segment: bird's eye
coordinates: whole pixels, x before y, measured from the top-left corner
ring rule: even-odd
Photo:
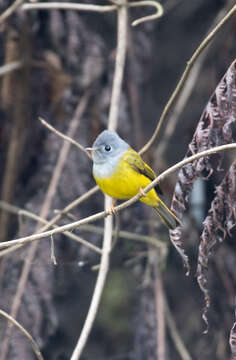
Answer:
[[[111,146],[109,145],[105,145],[105,149],[108,153],[111,149]]]

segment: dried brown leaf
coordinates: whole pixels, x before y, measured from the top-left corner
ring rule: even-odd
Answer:
[[[232,142],[236,140],[236,59],[231,65],[223,78],[218,85],[214,93],[211,97],[201,117],[185,157],[187,157],[210,148]],[[221,170],[222,157],[223,153],[219,153],[213,156],[208,156],[195,161],[186,165],[179,171],[178,178],[172,202],[172,209],[181,219],[187,207],[190,193],[192,189],[194,181],[198,178],[208,179],[212,175],[213,171],[218,172]],[[187,269],[189,270],[188,258],[184,251],[184,247],[182,239],[182,229],[178,228],[170,232],[170,236],[171,240],[179,252]]]
[[[231,349],[232,356],[232,360],[235,360],[236,358],[236,321],[233,325],[233,326],[230,333],[230,339],[229,341]]]
[[[231,230],[236,224],[236,160],[230,168],[227,174],[220,185],[216,189],[216,194],[211,204],[211,207],[204,222],[203,221],[204,226],[199,247],[197,271],[197,279],[200,287],[204,294],[205,301],[205,305],[202,316],[207,326],[208,325],[207,312],[210,306],[210,298],[207,283],[207,274],[209,257],[211,256],[214,246],[225,239],[227,235],[231,236]],[[207,332],[208,328],[204,331]]]

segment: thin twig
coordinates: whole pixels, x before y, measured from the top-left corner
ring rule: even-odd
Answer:
[[[76,141],[74,140],[70,137],[64,134],[55,128],[45,120],[41,117],[39,117],[40,122],[51,131],[60,137],[74,145],[82,151],[91,159],[92,159],[91,155],[87,152],[83,146]]]
[[[154,265],[153,263],[154,268],[155,280],[154,285],[155,283],[155,297],[156,309],[157,331],[157,352],[156,352],[158,360],[165,360],[166,358],[166,322],[165,309],[164,292],[163,285],[162,274],[159,268],[159,264],[155,263]]]
[[[0,16],[0,25],[10,16],[11,16],[13,12],[17,10],[17,8],[26,0],[16,0],[13,4],[4,11]]]
[[[33,350],[35,354],[38,359],[39,360],[43,360],[43,357],[37,344],[28,331],[17,321],[11,316],[4,311],[0,309],[0,315],[1,315],[7,319],[13,324],[20,329],[21,332],[28,338],[31,343]]]
[[[165,129],[165,133],[161,140],[159,140],[157,151],[155,155],[156,158],[163,158],[163,155],[170,141],[170,139],[174,132],[178,122],[179,117],[183,112],[185,106],[187,102],[191,95],[198,78],[203,63],[207,55],[210,48],[209,47],[198,57],[198,61],[194,63],[190,73],[186,80],[185,85],[176,102],[174,106],[171,114],[168,120],[168,123]],[[214,28],[218,23],[229,7],[227,4],[227,9],[221,9],[214,20],[210,26],[210,29]],[[207,31],[208,32],[211,30]]]
[[[113,242],[115,242],[115,238],[117,237],[117,233],[120,238],[131,240],[141,241],[157,247],[166,247],[166,244],[162,241],[159,240],[154,237],[133,233],[126,231],[121,231],[118,226],[115,230],[113,230],[112,234],[114,237]],[[94,225],[84,225],[80,227],[81,232],[82,230],[102,235],[104,233],[104,229],[105,228]],[[70,213],[67,213],[66,216],[70,219],[74,221],[77,221],[77,217]],[[1,206],[1,200],[0,202],[0,208]],[[114,215],[118,215],[118,212],[117,214]]]
[[[15,206],[9,204],[3,201],[0,201],[0,208],[11,212],[17,214],[21,214],[39,222],[44,222],[45,226],[38,231],[40,232],[45,231],[52,227],[57,227],[55,224],[62,218],[64,214],[65,214],[80,204],[98,191],[98,186],[95,186],[84,194],[82,195],[72,202],[62,210],[53,218],[49,221],[47,221],[41,217],[28,211],[19,208]],[[65,232],[64,235],[78,242],[96,252],[100,254],[102,253],[102,250],[96,246],[88,242],[82,238],[74,234],[69,232]],[[11,252],[18,250],[22,245],[15,245],[8,249],[0,252],[0,258]]]
[[[4,257],[10,254],[15,251],[16,251],[21,248],[22,248],[23,245],[19,244],[20,245],[15,245],[4,250],[1,250],[0,253],[0,258]]]
[[[119,237],[124,239],[129,240],[141,241],[149,244],[159,248],[162,247],[166,247],[166,243],[157,239],[157,238],[145,235],[137,234],[126,231],[120,230],[119,233]],[[104,233],[103,232],[103,228],[94,225],[88,224],[86,225],[84,225],[79,229],[83,230],[100,234]],[[115,235],[115,230],[111,233],[114,235]]]
[[[177,350],[182,360],[192,360],[192,358],[185,346],[180,336],[174,320],[171,313],[166,297],[165,299],[165,311],[167,320],[167,324],[170,332],[170,334]]]
[[[235,13],[236,9],[236,5],[231,8],[231,9],[219,23],[215,27],[210,33],[202,42],[196,50],[189,61],[188,60],[187,65],[175,89],[167,103],[161,115],[160,119],[154,132],[152,136],[148,142],[143,146],[139,153],[142,154],[147,151],[156,139],[160,129],[170,110],[177,98],[184,85],[188,75],[194,63],[198,57],[206,47],[221,28],[231,17]]]
[[[144,22],[154,20],[162,16],[163,14],[163,8],[161,4],[159,2],[155,1],[143,0],[145,1],[140,1],[132,2],[128,3],[128,6],[131,7],[148,6],[152,6],[156,8],[156,13],[143,17],[132,22],[132,26],[136,26]]]
[[[104,227],[104,232],[102,252],[101,261],[94,291],[89,309],[79,338],[72,355],[71,360],[78,360],[80,357],[87,342],[88,337],[91,331],[97,313],[106,279],[109,268],[110,255],[112,239],[112,217],[110,216],[105,218]],[[124,67],[126,54],[127,32],[127,21],[128,17],[127,10],[127,4],[126,0],[123,0],[122,5],[117,10],[118,23],[117,34],[117,46],[115,67],[115,71],[113,81],[112,94],[109,114],[108,129],[116,131],[117,126],[119,111],[120,95],[124,71]],[[105,195],[105,212],[109,212],[112,203],[111,198]]]
[[[23,244],[40,239],[45,238],[58,233],[62,233],[66,231],[69,231],[80,226],[88,223],[93,222],[110,215],[110,212],[107,210],[95,214],[80,220],[76,221],[72,223],[61,226],[56,229],[20,238],[13,240],[0,243],[0,248],[4,248],[10,246],[18,244]],[[215,147],[201,152],[193,155],[177,163],[166,170],[153,180],[147,187],[143,189],[145,195],[148,192],[167,177],[174,172],[178,170],[185,165],[198,159],[202,157],[208,156],[222,151],[236,149],[236,143],[232,143]],[[114,208],[114,211],[117,212],[123,210],[137,201],[143,196],[139,192],[137,195],[119,205]]]
[[[205,57],[201,57],[198,62],[195,63],[190,75],[186,80],[185,85],[176,102],[165,129],[165,133],[161,140],[159,141],[157,149],[157,153],[155,155],[155,159],[163,159],[163,155],[166,149],[170,143],[170,139],[174,132],[176,128],[178,121],[179,117],[183,112],[185,106],[193,90],[199,75],[203,61]],[[205,53],[201,55],[207,55],[206,51]]]
[[[61,175],[64,166],[68,155],[71,144],[68,142],[64,142],[59,155],[56,166],[51,179],[39,217],[46,218],[51,206],[52,201],[56,191]],[[35,242],[35,243],[31,245],[25,258],[24,265],[20,277],[15,295],[13,301],[11,308],[11,316],[16,319],[20,305],[23,294],[25,287],[30,271],[32,263],[36,253],[39,244]],[[68,136],[73,137],[77,130],[79,122],[79,120],[86,108],[89,96],[89,91],[83,97],[79,103],[75,111],[74,117],[72,118],[68,132]],[[6,332],[2,345],[1,360],[5,360],[7,355],[9,344],[12,326],[8,326]],[[36,234],[38,231],[40,226],[36,226]]]
[[[117,34],[117,49],[116,54],[115,69],[113,83],[111,99],[109,114],[108,127],[109,130],[115,130],[117,127],[118,119],[120,104],[120,96],[121,92],[124,69],[127,45],[127,21],[128,15],[126,6],[121,6],[118,10],[118,15],[117,23],[118,21],[117,27],[118,25]]]
[[[29,4],[25,4],[22,6],[22,10],[26,11],[39,9],[42,10],[63,9],[68,10],[95,12],[104,13],[113,11],[117,10],[117,11],[126,6],[127,7],[151,6],[157,10],[154,14],[143,17],[132,22],[132,26],[136,26],[144,22],[154,20],[160,17],[163,13],[163,9],[160,3],[153,1],[149,0],[132,2],[129,3],[124,6],[123,1],[113,1],[114,5],[105,5],[83,4],[73,3],[63,2],[65,3],[57,2],[43,3]]]
[[[60,211],[59,218],[56,219],[57,222],[58,220],[58,219],[62,217],[63,214],[65,214],[70,211],[75,207],[82,203],[82,202],[86,201],[86,200],[97,192],[98,192],[99,188],[97,185],[96,185],[85,193],[83,194],[68,205],[62,210]],[[53,220],[55,221],[56,216],[55,218],[51,220]]]
[[[119,213],[115,214],[115,229],[113,232],[112,230],[113,240],[111,247],[111,252],[114,249],[119,239],[120,235],[120,220]]]
[[[93,12],[98,12],[102,13],[114,11],[117,9],[117,5],[103,5],[83,4],[74,3],[62,2],[51,2],[47,3],[41,3],[29,4],[25,4],[22,6],[22,10],[26,11],[31,10],[38,10],[36,9],[45,10],[59,9],[72,10],[84,11]]]
[[[12,213],[17,215],[21,215],[32,219],[40,223],[40,222],[46,225],[43,229],[47,229],[51,227],[55,228],[59,227],[54,223],[56,218],[60,219],[57,217],[53,218],[50,222],[37,215],[31,212],[22,209],[16,206],[11,205],[3,201],[0,201],[0,208],[6,211],[8,211]],[[88,242],[82,238],[74,234],[69,232],[65,232],[64,235],[78,242],[96,252],[100,254],[102,253],[102,250],[96,246]],[[0,251],[0,257],[4,256],[7,252]],[[64,210],[60,213],[59,217],[61,218],[62,214],[66,214],[66,210]],[[13,247],[9,249],[10,251],[8,252],[11,252]],[[81,197],[76,201],[81,200]],[[17,249],[20,247],[16,245]],[[53,224],[52,222],[53,219]]]
[[[101,257],[101,261],[98,275],[94,291],[88,312],[87,316],[85,321],[78,341],[72,355],[71,360],[78,360],[80,357],[85,346],[97,313],[106,279],[109,267],[109,258],[111,246],[112,230],[112,217],[105,218],[104,230],[103,253]],[[111,198],[105,195],[105,207],[107,210],[111,205]]]
[[[51,225],[49,226],[55,228],[59,226],[52,223],[48,221],[29,211],[20,208],[14,205],[9,204],[3,201],[0,201],[0,208],[6,211],[8,211],[16,215],[21,215],[31,219],[35,221],[40,222],[46,225]],[[131,232],[119,230],[119,237],[124,239],[131,240],[141,241],[149,244],[159,248],[167,245],[165,243],[153,237],[145,235],[131,233]],[[102,250],[96,246],[88,242],[79,236],[69,232],[64,232],[63,234],[68,237],[78,242],[96,252],[100,254],[102,253]],[[104,228],[99,226],[91,225],[84,225],[80,227],[80,231],[86,231],[102,235],[104,232]],[[0,251],[0,258],[18,249],[24,245],[15,245],[5,250]],[[76,218],[74,215],[63,210],[64,211],[59,211],[60,216],[61,215],[65,214],[66,216],[76,222]],[[112,233],[113,237],[116,235],[116,229]]]
[[[51,245],[51,254],[50,256],[52,261],[54,265],[57,265],[57,262],[55,252],[55,247],[54,243],[53,236],[51,236],[50,247]]]
[[[3,76],[7,74],[12,71],[17,70],[23,66],[23,65],[22,61],[14,61],[10,62],[1,66],[0,67],[0,76]]]

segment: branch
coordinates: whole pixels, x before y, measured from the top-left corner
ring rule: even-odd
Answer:
[[[55,194],[60,179],[61,173],[66,162],[70,147],[70,143],[64,142],[62,147],[57,161],[56,166],[49,184],[45,198],[40,214],[41,218],[46,218],[51,206],[52,201]],[[13,302],[11,308],[11,316],[16,318],[21,302],[23,294],[28,278],[31,269],[31,265],[36,253],[38,244],[34,242],[28,250],[24,261],[24,265],[18,283],[16,293],[14,297]],[[68,133],[69,137],[73,137],[77,130],[79,124],[79,120],[86,108],[88,100],[89,93],[86,92],[79,103],[75,111],[74,116],[71,121]],[[3,342],[2,340],[2,345],[1,360],[5,360],[7,355],[9,344],[11,332],[11,328],[8,326]],[[40,230],[38,225],[36,227],[36,234]]]
[[[3,12],[0,16],[0,25],[11,15],[12,15],[13,12],[17,10],[17,8],[26,0],[16,0],[11,6],[7,8],[5,12]]]
[[[18,244],[23,244],[40,239],[42,239],[58,233],[62,233],[68,230],[69,231],[82,225],[90,223],[110,215],[110,211],[106,210],[77,221],[72,223],[61,226],[56,229],[20,238],[16,240],[13,240],[0,243],[0,248],[6,248],[6,247]],[[166,178],[168,176],[182,167],[187,164],[202,157],[211,155],[222,151],[236,149],[236,143],[229,144],[218,146],[201,152],[193,155],[179,162],[166,170],[157,177],[145,188],[143,190],[145,194]],[[123,210],[137,201],[143,196],[139,192],[137,195],[119,205],[114,208],[115,212]]]
[[[21,332],[30,340],[33,350],[34,351],[36,356],[38,359],[39,360],[43,360],[43,357],[37,344],[28,331],[17,321],[11,316],[4,311],[0,309],[0,315],[1,315],[7,319],[13,324],[20,329]]]
[[[0,208],[6,211],[10,212],[19,216],[24,216],[32,219],[38,222],[40,222],[47,226],[43,227],[45,228],[49,228],[51,227],[56,228],[59,226],[55,225],[55,219],[59,216],[57,216],[50,221],[50,222],[39,216],[33,213],[15,206],[11,205],[4,201],[0,201]],[[102,250],[98,247],[78,236],[74,234],[69,232],[66,232],[63,234],[83,245],[100,254],[102,254]],[[7,252],[0,251],[0,257],[5,256]],[[9,248],[10,252],[16,250],[20,247],[18,245],[16,249]],[[66,214],[66,213],[65,209],[63,212],[60,212],[60,216],[62,214]],[[52,222],[53,219],[53,224]]]
[[[192,360],[192,358],[185,346],[181,338],[177,328],[176,325],[174,318],[172,316],[166,297],[165,300],[165,309],[167,321],[167,324],[169,328],[170,334],[177,350],[180,356],[181,360]]]
[[[130,7],[149,6],[152,6],[156,8],[156,13],[151,15],[146,16],[132,22],[132,26],[136,26],[144,22],[154,20],[162,16],[163,14],[163,8],[161,4],[159,2],[155,1],[144,0],[144,1],[131,2],[127,4]]]
[[[159,132],[161,127],[169,112],[179,94],[183,87],[190,71],[195,61],[217,33],[221,28],[231,17],[235,13],[236,9],[236,4],[232,8],[225,16],[215,27],[210,33],[203,41],[193,54],[191,58],[187,63],[187,65],[175,89],[167,103],[161,115],[160,119],[154,132],[150,139],[143,147],[139,152],[139,154],[142,154],[148,150],[155,140]]]
[[[112,89],[111,101],[109,115],[108,125],[108,129],[114,131],[117,127],[118,118],[120,105],[120,96],[124,71],[125,58],[126,54],[127,44],[127,20],[128,16],[127,12],[127,8],[125,5],[118,8],[118,17],[117,44],[117,48],[115,66],[115,70]]]
[[[13,61],[11,62],[10,62],[1,66],[0,67],[0,76],[3,76],[12,71],[20,69],[23,65],[24,64],[20,61]]]
[[[155,1],[147,0],[143,1],[133,2],[127,4],[126,1],[113,1],[114,5],[103,5],[83,4],[63,2],[38,3],[34,4],[24,4],[22,7],[22,11],[37,10],[35,9],[42,10],[63,9],[68,10],[95,12],[104,13],[113,11],[117,10],[118,11],[122,8],[132,7],[147,6],[151,6],[155,7],[156,11],[154,14],[143,17],[132,22],[132,26],[136,26],[141,23],[159,18],[163,13],[163,9],[160,3]]]
[[[159,360],[165,360],[166,358],[166,324],[165,303],[164,298],[163,279],[160,267],[157,263],[154,263],[154,272],[155,276],[154,285],[156,316],[157,336],[157,352],[156,350],[157,358]]]
[[[143,235],[126,231],[119,230],[119,238],[124,238],[122,239],[141,241],[149,244],[159,248],[160,247],[166,247],[166,243],[157,239],[157,238],[146,235]],[[93,225],[84,225],[80,227],[80,230],[83,231],[95,233],[100,234],[102,235],[104,232],[104,228],[99,226]],[[76,221],[75,217],[71,214],[69,212],[66,216],[74,221]],[[116,237],[118,230],[113,230],[112,233],[113,236]]]
[[[76,199],[64,208],[64,209],[58,212],[60,213],[53,218],[42,228],[40,228],[39,232],[42,232],[47,230],[52,226],[58,222],[63,216],[65,214],[80,204],[94,194],[99,190],[98,186],[94,186],[94,187],[87,191],[87,192]],[[12,246],[10,250],[9,248],[8,251],[2,251],[0,255],[0,257],[4,256],[7,252],[8,253],[15,251],[23,245],[14,245],[16,246]],[[68,235],[70,237],[75,239],[74,234],[70,233],[70,236]]]
[[[98,309],[105,284],[106,279],[109,268],[111,246],[112,244],[112,216],[105,218],[104,229],[103,247],[102,250],[101,262],[97,279],[89,310],[79,338],[72,355],[71,360],[77,360],[79,359],[86,344],[94,322]],[[120,96],[123,77],[126,52],[127,36],[127,23],[128,17],[126,0],[123,0],[122,5],[117,10],[118,21],[117,36],[117,46],[115,68],[110,108],[109,114],[108,129],[112,130],[116,130],[117,126],[119,112]],[[108,212],[111,207],[111,203],[112,199],[105,194],[105,212]]]
[[[71,360],[78,360],[85,346],[97,313],[105,282],[109,267],[109,258],[111,246],[112,222],[111,217],[107,217],[105,220],[104,232],[103,251],[97,279],[94,291],[89,309],[81,334],[72,355]],[[111,205],[111,199],[106,196],[105,199],[105,209]]]
[[[92,158],[90,154],[86,151],[84,147],[70,137],[64,134],[55,128],[45,120],[43,118],[39,117],[40,122],[51,131],[63,139],[69,142],[74,145],[86,154],[90,159],[91,160]]]
[[[36,10],[36,9],[41,10],[64,9],[69,10],[86,11],[91,12],[97,12],[102,13],[114,11],[117,9],[117,5],[103,5],[83,4],[74,3],[62,2],[50,2],[48,3],[23,4],[22,8],[23,11]]]
[[[19,216],[24,216],[35,221],[40,222],[48,226],[49,225],[55,228],[59,226],[57,225],[51,224],[51,220],[50,222],[31,212],[26,210],[10,204],[4,201],[0,201],[0,208],[4,210],[12,213]],[[128,240],[132,240],[141,241],[147,243],[156,247],[166,247],[166,244],[162,241],[150,236],[132,233],[127,231],[119,230],[119,237]],[[63,234],[100,254],[102,254],[102,250],[96,246],[90,243],[78,236],[70,232],[66,232]],[[104,228],[102,227],[91,225],[85,225],[80,227],[80,230],[83,231],[90,232],[102,235],[104,232]],[[0,253],[0,258],[18,249],[24,245],[15,245],[10,247],[6,250],[2,250]],[[75,221],[75,216],[63,210],[64,211],[59,211],[59,215],[67,215],[67,217]],[[112,235],[116,235],[116,230],[112,231]]]

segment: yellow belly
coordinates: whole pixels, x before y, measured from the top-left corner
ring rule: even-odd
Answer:
[[[106,178],[99,178],[94,175],[96,182],[102,191],[106,194],[114,198],[119,199],[128,199],[136,195],[140,190],[140,188],[145,188],[151,182],[150,179],[134,170],[127,162],[121,159],[119,164],[111,176]],[[150,190],[145,197],[141,197],[139,200],[151,206],[157,206],[159,199],[154,189]]]

